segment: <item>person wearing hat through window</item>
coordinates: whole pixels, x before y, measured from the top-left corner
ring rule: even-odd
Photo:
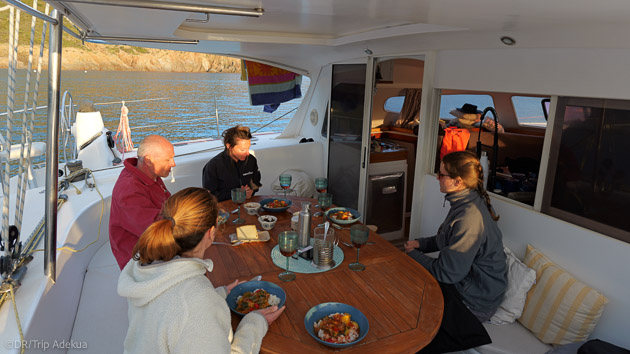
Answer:
[[[457,108],[449,112],[452,115],[457,117],[448,122],[447,127],[467,128],[465,129],[474,128],[479,128],[480,126],[484,129],[491,132],[495,132],[495,121],[490,117],[485,117],[482,123],[481,120],[481,116],[483,112],[475,105],[466,103],[461,108]],[[505,130],[499,122],[497,131],[502,134]]]
[[[481,118],[482,111],[477,109],[479,108],[475,105],[466,103],[461,107],[448,112],[452,115],[457,118],[451,120],[447,125],[449,127],[465,128],[478,127],[480,122]]]

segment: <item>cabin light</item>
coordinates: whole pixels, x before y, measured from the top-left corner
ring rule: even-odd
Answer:
[[[366,54],[371,55],[373,54],[373,51],[368,48],[365,48],[363,49]]]
[[[514,38],[507,36],[502,36],[500,39],[503,44],[510,46],[514,45],[516,42]]]

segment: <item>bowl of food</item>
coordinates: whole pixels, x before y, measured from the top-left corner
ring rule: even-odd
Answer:
[[[245,208],[248,215],[256,215],[258,211],[261,206],[261,204],[256,202],[250,202],[243,204],[244,209]]]
[[[326,215],[328,219],[338,224],[350,224],[358,221],[361,215],[358,211],[351,208],[343,207],[334,207],[326,211]]]
[[[369,330],[369,322],[363,313],[359,310],[347,304],[332,302],[317,305],[311,308],[305,315],[304,324],[309,334],[316,340],[324,345],[335,348],[344,348],[355,344],[362,340],[367,334]]]
[[[272,212],[277,212],[286,211],[292,204],[291,200],[280,198],[268,198],[260,201],[261,206],[265,211]]]
[[[286,295],[283,289],[279,286],[273,283],[265,281],[249,281],[238,285],[232,289],[226,298],[226,302],[231,310],[238,315],[245,315],[250,312],[275,305],[282,307],[286,300]]]
[[[229,213],[226,211],[220,209],[218,214],[217,223],[219,225],[226,223],[229,217]]]
[[[273,229],[278,218],[276,216],[270,215],[263,215],[258,218],[258,219],[263,229],[268,231],[269,230]]]

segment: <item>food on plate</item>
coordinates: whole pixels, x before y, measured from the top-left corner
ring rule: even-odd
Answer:
[[[246,225],[244,226],[239,227],[236,229],[237,233],[237,238],[240,240],[257,240],[259,237],[258,232],[255,225]]]
[[[268,208],[272,209],[286,207],[288,206],[288,203],[286,201],[282,200],[274,199],[274,200],[266,204],[265,207]]]
[[[354,342],[359,336],[359,326],[357,322],[351,320],[350,314],[346,313],[334,313],[325,317],[314,323],[314,333],[322,340],[327,342],[340,344]]]
[[[276,296],[270,293],[263,289],[257,289],[253,291],[248,291],[237,297],[236,302],[236,311],[241,313],[246,314],[252,311],[265,308],[271,306],[280,304],[280,299]]]
[[[264,222],[272,222],[276,221],[276,218],[272,216],[264,215],[265,216],[261,216],[260,219]]]
[[[339,210],[341,211],[337,211],[331,214],[330,217],[337,220],[349,220],[353,219],[353,216],[351,212],[347,211]]]

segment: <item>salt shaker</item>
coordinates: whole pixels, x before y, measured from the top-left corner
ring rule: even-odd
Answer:
[[[302,248],[310,245],[311,221],[311,212],[310,214],[311,202],[302,202],[302,209],[299,213],[298,220],[298,247]],[[312,259],[312,250],[310,251],[300,253],[300,257],[307,259]]]

